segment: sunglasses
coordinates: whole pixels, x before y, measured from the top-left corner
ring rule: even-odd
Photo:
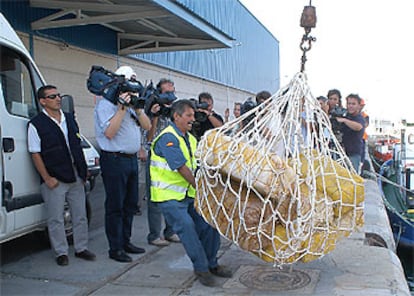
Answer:
[[[50,99],[54,99],[61,96],[60,95],[58,92],[58,94],[54,94],[46,96],[44,97]]]

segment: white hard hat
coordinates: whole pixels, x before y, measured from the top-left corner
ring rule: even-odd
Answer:
[[[124,75],[126,79],[130,80],[132,76],[135,76],[135,79],[137,75],[136,74],[130,66],[122,66],[118,68],[115,73],[118,75]]]

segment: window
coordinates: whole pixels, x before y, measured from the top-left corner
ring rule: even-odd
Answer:
[[[39,110],[36,98],[36,90],[41,84],[41,80],[27,59],[11,49],[0,45],[0,81],[1,89],[6,108],[9,113],[13,115],[29,118],[31,118],[37,114]],[[34,80],[33,82],[31,73],[34,73]]]

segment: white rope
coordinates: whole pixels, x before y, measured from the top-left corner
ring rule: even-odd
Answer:
[[[200,167],[197,173],[197,187],[196,208],[203,217],[224,236],[242,248],[275,265],[295,262],[299,260],[306,262],[316,259],[333,250],[338,239],[349,235],[356,226],[362,225],[364,192],[363,179],[356,174],[349,160],[332,132],[328,116],[320,107],[318,101],[312,96],[304,74],[299,72],[287,86],[271,97],[264,103],[218,129],[208,131],[199,144],[196,155]],[[231,130],[231,136],[227,136]]]

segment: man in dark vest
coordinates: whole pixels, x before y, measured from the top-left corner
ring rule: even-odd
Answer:
[[[79,127],[72,114],[64,113],[61,109],[61,98],[55,86],[47,85],[40,88],[36,94],[43,109],[40,113],[29,122],[28,133],[28,148],[35,166],[41,177],[41,193],[46,205],[48,217],[48,228],[51,244],[56,256],[57,265],[68,265],[68,244],[66,239],[63,216],[65,201],[66,199],[71,209],[73,229],[75,256],[90,261],[95,260],[95,255],[88,250],[88,229],[85,202],[84,184],[87,174],[87,166],[80,143]]]

